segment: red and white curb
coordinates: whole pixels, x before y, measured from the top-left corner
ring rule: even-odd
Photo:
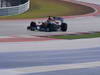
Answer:
[[[36,36],[29,35],[25,35],[11,36],[0,36],[0,42],[22,42],[35,41],[42,41],[55,40],[60,40],[58,39],[50,38],[47,36],[54,36],[67,35],[78,35],[87,34],[100,33],[99,31],[93,31],[89,32],[67,32],[63,33],[49,34]]]
[[[90,7],[94,9],[95,11],[91,13],[82,15],[69,16],[64,16],[65,19],[74,18],[82,17],[93,16],[99,16],[100,14],[100,5],[95,4],[91,3],[87,3],[83,1],[79,0],[61,0],[63,1],[67,1],[73,3],[82,5]]]
[[[35,41],[44,41],[51,40],[55,40],[55,39],[44,37],[31,36],[25,35],[21,35],[17,36],[0,36],[0,42],[22,42]]]

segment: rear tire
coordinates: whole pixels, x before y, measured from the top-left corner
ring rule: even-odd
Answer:
[[[62,23],[61,26],[61,31],[66,32],[67,31],[67,27],[68,27],[66,23]]]

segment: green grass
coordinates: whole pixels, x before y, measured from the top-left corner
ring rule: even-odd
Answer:
[[[85,6],[80,5],[67,2],[63,2],[58,0],[31,0],[30,5],[30,9],[26,12],[22,14],[11,16],[0,16],[0,19],[23,19],[28,18],[26,19],[31,18],[37,18],[51,16],[64,16],[79,15],[89,13],[95,11],[93,9]]]
[[[93,33],[91,34],[86,34],[74,35],[67,35],[55,36],[49,36],[49,38],[64,39],[76,39],[89,38],[93,38],[100,37],[100,33]]]

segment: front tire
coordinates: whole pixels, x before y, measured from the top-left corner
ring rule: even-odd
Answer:
[[[67,31],[67,27],[68,27],[66,23],[62,23],[61,26],[61,31],[66,32]]]
[[[35,22],[32,21],[30,24],[30,26],[26,29],[31,29],[29,30],[33,31],[37,30],[37,26]]]

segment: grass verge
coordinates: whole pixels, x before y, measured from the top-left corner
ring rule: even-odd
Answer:
[[[91,34],[86,34],[74,35],[65,35],[53,36],[49,36],[49,38],[64,39],[76,39],[89,38],[93,38],[100,37],[100,33],[93,33]]]
[[[94,9],[91,8],[86,6],[81,5],[68,2],[66,2],[59,0],[30,0],[30,9],[26,12],[25,13],[12,16],[0,16],[0,19],[24,19],[37,18],[51,16],[65,16],[80,15],[89,13],[94,12]]]

